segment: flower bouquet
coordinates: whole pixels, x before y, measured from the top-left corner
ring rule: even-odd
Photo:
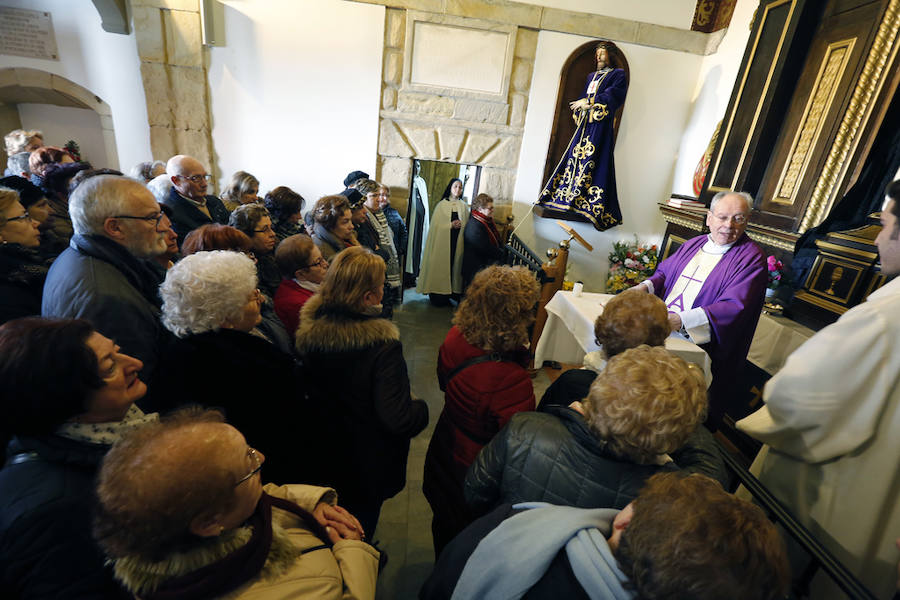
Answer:
[[[624,241],[614,243],[613,251],[609,255],[610,267],[606,287],[607,293],[617,294],[637,284],[651,276],[655,272],[658,262],[658,251],[656,245],[647,246],[639,243],[636,235],[633,243]]]
[[[775,257],[771,255],[767,257],[768,283],[768,289],[774,290],[782,285],[782,281],[785,277],[784,267],[783,263],[775,258]]]

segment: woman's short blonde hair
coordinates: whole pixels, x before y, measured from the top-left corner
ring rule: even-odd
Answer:
[[[604,308],[600,316],[596,319],[594,328],[597,344],[602,347],[608,359],[628,349],[644,344],[651,346],[663,346],[671,331],[668,319],[668,311],[664,302],[654,295],[634,290],[627,290],[611,299]]]
[[[476,274],[456,312],[452,321],[468,343],[487,351],[511,351],[522,347],[529,339],[528,327],[535,319],[534,308],[539,299],[540,284],[526,267],[488,266]]]
[[[671,452],[680,447],[706,416],[707,403],[705,379],[700,369],[660,347],[642,345],[625,351],[611,359],[592,384],[587,398],[583,401],[586,419],[590,428],[607,442],[609,449],[619,456],[644,464],[653,462],[659,455]]]
[[[222,201],[229,201],[238,204],[242,204],[242,196],[255,186],[258,190],[259,182],[257,178],[251,174],[244,171],[236,171],[221,195]]]
[[[32,142],[37,143],[37,146],[43,146],[43,132],[36,130],[27,131],[22,129],[17,129],[8,133],[4,138],[7,155],[11,156],[18,153],[29,151],[28,147]]]
[[[166,278],[158,290],[162,299],[162,321],[165,327],[179,338],[222,328],[227,321],[239,319],[249,298],[257,287],[256,265],[249,257],[239,252],[217,250],[198,252],[184,258],[167,271]]]
[[[7,216],[15,204],[20,202],[19,194],[14,190],[0,186],[0,227],[4,227],[7,222]]]
[[[365,308],[364,296],[369,291],[375,292],[383,286],[386,269],[384,260],[365,247],[355,246],[340,251],[331,263],[319,291],[322,298],[322,305],[326,307],[341,308],[355,312],[362,312]]]

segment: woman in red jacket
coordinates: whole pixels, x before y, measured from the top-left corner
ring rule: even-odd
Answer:
[[[490,266],[476,275],[453,318],[453,325],[439,351],[437,374],[441,388],[445,393],[445,404],[428,449],[425,465],[423,490],[434,512],[432,525],[435,553],[439,554],[445,545],[475,517],[467,509],[463,494],[463,483],[466,471],[481,449],[517,411],[535,410],[535,400],[531,379],[525,367],[528,362],[528,328],[534,320],[540,287],[534,276],[524,267]]]
[[[293,339],[299,322],[299,311],[309,298],[317,292],[326,274],[329,264],[323,257],[320,250],[309,236],[302,234],[295,234],[284,239],[278,246],[275,253],[275,260],[282,274],[283,278],[274,296],[274,309]]]

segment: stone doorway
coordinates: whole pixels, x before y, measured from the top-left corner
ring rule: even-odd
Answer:
[[[404,273],[404,287],[413,287],[420,270],[422,253],[426,242],[429,221],[422,212],[427,211],[428,218],[433,214],[435,205],[442,199],[446,187],[454,177],[463,181],[463,196],[470,206],[472,199],[480,192],[482,168],[476,165],[439,161],[412,159],[411,164],[411,178],[407,208],[403,213],[409,237],[401,267]]]
[[[92,157],[94,162],[105,167],[119,169],[118,157],[110,106],[89,90],[63,77],[41,70],[26,68],[0,68],[0,120],[4,128],[2,133],[21,127],[18,105],[23,104],[45,105],[86,109],[95,112],[99,118],[99,137],[103,139],[100,145],[106,156]],[[6,165],[6,157],[5,148],[0,148],[1,165]],[[53,140],[52,143],[62,145],[65,141]]]

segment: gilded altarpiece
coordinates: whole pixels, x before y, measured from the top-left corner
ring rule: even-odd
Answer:
[[[866,164],[875,163],[884,142],[882,123],[897,123],[898,41],[900,26],[900,0],[760,0],[750,36],[699,197],[707,205],[716,192],[730,190],[749,192],[756,200],[746,233],[768,253],[791,266],[798,243],[804,233],[823,222],[859,178]],[[833,321],[884,283],[873,241],[881,228],[874,213],[859,227],[816,232],[814,247],[796,260],[809,270],[784,315],[815,330]],[[756,443],[734,429],[733,423],[758,406],[762,388],[771,374],[748,362],[734,385],[733,405],[728,409],[721,433],[731,442],[752,456]],[[662,205],[660,211],[667,224],[662,255],[670,253],[683,240],[705,231],[705,211]]]
[[[700,198],[707,203],[719,190],[749,191],[756,200],[748,235],[788,265],[791,261],[795,244],[804,232],[820,223],[858,177],[898,86],[898,31],[900,27],[900,0],[761,0]],[[878,232],[875,217],[864,228],[832,234],[816,243],[820,253],[797,297],[799,306],[805,303],[818,313],[810,326],[820,326],[837,318],[882,283],[872,231]],[[702,216],[669,207],[661,211],[669,224],[667,232],[683,237],[685,223],[697,224],[690,229],[703,230]]]

